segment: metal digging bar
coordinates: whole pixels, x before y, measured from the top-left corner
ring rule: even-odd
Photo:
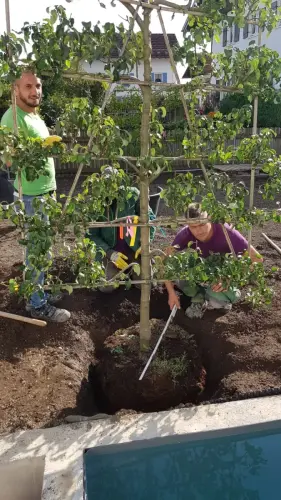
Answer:
[[[139,378],[139,380],[140,382],[143,378],[151,362],[154,357],[163,338],[166,332],[168,327],[175,316],[177,311],[177,307],[175,306],[174,306],[169,317],[165,326],[160,336],[152,353],[142,373]]]

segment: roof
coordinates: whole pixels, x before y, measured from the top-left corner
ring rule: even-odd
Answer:
[[[152,58],[156,58],[163,59],[170,58],[166,47],[164,36],[162,33],[156,34],[158,33],[151,33],[152,53]],[[117,58],[119,54],[119,51],[122,47],[122,39],[120,35],[116,33],[117,44],[115,48],[111,51],[111,57]],[[168,34],[169,41],[172,48],[173,47],[178,46],[178,42],[177,38],[175,34]]]
[[[160,34],[152,34],[151,36],[152,50],[152,58],[169,58],[169,55],[166,46],[164,36],[161,32]],[[177,38],[175,34],[168,34],[169,41],[172,48],[173,47],[178,46],[178,42]]]

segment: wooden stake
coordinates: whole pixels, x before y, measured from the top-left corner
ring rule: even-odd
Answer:
[[[249,211],[252,211],[254,204],[254,199],[255,179],[256,167],[257,165],[252,164],[251,171],[250,189],[249,202]],[[257,95],[254,99],[253,120],[253,136],[257,134],[258,109],[259,100]],[[248,252],[250,253],[251,246],[252,240],[252,228],[250,228],[248,232]],[[263,28],[259,27],[258,36],[258,47],[262,46],[261,45],[262,29]]]
[[[12,106],[13,118],[13,124],[14,132],[17,136],[18,134],[17,113],[16,104],[16,100],[15,93],[14,84],[12,84],[11,93]],[[11,33],[10,10],[9,0],[5,0],[6,25],[7,34],[10,35]],[[22,189],[21,172],[19,168],[17,173],[18,179],[18,186],[19,200],[22,201]],[[10,60],[12,57],[11,50],[9,46],[8,47],[8,53]]]
[[[12,111],[13,115],[13,127],[15,135],[18,135],[17,111],[15,91],[14,83],[12,83],[11,90]],[[5,0],[6,25],[7,33],[9,36],[11,33],[10,10],[9,0]],[[23,197],[22,184],[21,171],[20,169],[17,170],[18,188],[19,201],[22,201]],[[8,53],[9,59],[12,59],[12,55],[10,47],[8,45]],[[21,239],[25,239],[25,234],[23,229],[21,233]],[[23,261],[25,262],[26,253],[23,248]],[[23,273],[23,280],[25,280],[25,273]]]
[[[272,240],[264,233],[262,233],[262,235],[267,242],[281,255],[281,248]]]
[[[145,351],[149,349],[151,336],[150,319],[150,303],[151,281],[150,244],[150,236],[149,227],[141,227],[141,279],[147,281],[141,285],[140,322],[140,350]],[[146,158],[150,153],[150,131],[151,109],[152,91],[150,86],[142,87],[143,103],[141,125],[141,134],[140,138],[141,146],[141,156]],[[150,23],[151,11],[145,7],[143,10],[143,52],[144,74],[144,81],[151,82],[151,53],[152,55],[151,42]],[[140,222],[146,225],[149,221],[148,206],[149,208],[149,180],[145,165],[141,162],[140,169]]]

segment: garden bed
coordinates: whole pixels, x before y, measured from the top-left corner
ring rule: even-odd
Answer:
[[[182,310],[177,313],[174,323],[180,325],[180,331],[172,327],[175,337],[168,336],[163,343],[155,364],[150,367],[142,383],[137,380],[149,356],[138,357],[136,332],[139,319],[139,289],[117,290],[110,296],[84,290],[75,291],[73,295],[65,297],[61,305],[72,312],[71,320],[63,325],[49,325],[44,329],[17,322],[0,319],[0,432],[54,425],[63,422],[66,416],[73,414],[91,415],[101,412],[112,413],[125,408],[140,411],[157,411],[181,405],[199,404],[208,401],[227,400],[281,391],[281,311],[280,307],[281,273],[277,272],[272,281],[276,294],[271,308],[254,310],[242,302],[234,306],[233,310],[224,316],[213,312],[207,312],[203,320],[190,321],[184,315],[184,300]],[[18,266],[22,259],[22,250],[17,243],[18,233],[10,224],[0,223],[0,280],[6,279],[19,273]],[[154,322],[154,344],[169,313],[166,292],[154,288],[151,303],[151,317],[162,322]],[[254,231],[254,243],[265,258],[265,264],[268,268],[281,263],[280,257],[262,238],[260,229]],[[11,297],[5,288],[0,287],[1,310],[24,314],[24,304]],[[280,226],[269,224],[264,231],[275,241],[280,242]],[[169,242],[159,232],[156,244],[161,246]],[[111,336],[119,329],[125,330],[122,341]]]

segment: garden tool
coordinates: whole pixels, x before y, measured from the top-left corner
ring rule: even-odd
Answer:
[[[139,381],[142,380],[152,360],[155,355],[162,340],[166,332],[168,327],[175,316],[177,311],[177,306],[175,305],[172,310],[170,315],[164,328],[160,336],[152,353],[142,373],[139,378]]]
[[[38,326],[43,327],[47,325],[46,321],[30,318],[24,316],[8,313],[1,311],[0,312],[0,317],[1,317],[18,321],[20,321],[31,324],[35,326]]]

